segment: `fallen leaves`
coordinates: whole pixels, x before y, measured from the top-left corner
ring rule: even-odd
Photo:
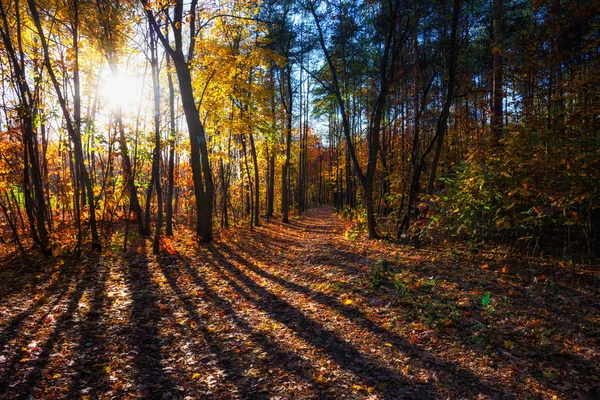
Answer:
[[[135,243],[130,254],[110,253],[78,265],[75,260],[46,265],[46,269],[0,281],[3,302],[0,306],[0,384],[11,381],[6,397],[61,398],[241,398],[254,396],[280,398],[393,398],[401,395],[407,398],[474,398],[508,392],[507,397],[557,397],[590,398],[597,393],[599,370],[597,344],[599,316],[587,291],[573,292],[557,283],[558,294],[548,282],[556,277],[533,259],[523,264],[481,249],[476,253],[457,250],[454,245],[421,249],[343,236],[343,227],[328,208],[311,210],[288,226],[271,222],[252,231],[228,231],[212,246],[200,246],[186,234],[162,243],[166,255],[152,257],[144,240]],[[367,284],[378,260],[385,260],[390,264],[377,290]]]

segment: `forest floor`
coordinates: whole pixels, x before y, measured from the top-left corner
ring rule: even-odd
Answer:
[[[549,258],[529,257],[523,253],[495,247],[452,244],[416,247],[368,240],[346,232],[347,225],[328,206],[309,210],[286,225],[274,220],[252,230],[242,229],[221,231],[218,240],[209,245],[197,244],[192,234],[182,234],[165,243],[164,255],[152,256],[149,241],[137,237],[124,255],[116,241],[100,255],[88,254],[79,259],[65,256],[50,259],[7,256],[0,260],[0,398],[154,398],[158,399],[237,398],[301,399],[306,398],[342,398],[401,399],[600,398],[600,300],[589,272],[577,265],[573,277],[570,266]]]

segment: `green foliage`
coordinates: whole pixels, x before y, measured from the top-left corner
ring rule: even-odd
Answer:
[[[373,289],[379,288],[389,283],[390,277],[389,263],[387,260],[379,259],[375,267],[371,269],[369,276],[369,284]]]
[[[482,298],[481,302],[483,307],[486,307],[490,302],[491,298],[490,293],[485,293]]]
[[[397,275],[394,275],[393,282],[392,281],[393,285],[395,291],[397,295],[403,295],[405,296],[410,294],[410,292],[407,286],[403,281],[401,276]]]
[[[570,135],[565,134],[557,135],[555,131],[537,132],[525,126],[518,126],[515,131],[506,134],[497,147],[481,148],[474,151],[468,159],[456,167],[454,176],[443,179],[447,189],[435,200],[437,213],[441,220],[441,224],[449,233],[461,235],[491,235],[503,233],[524,237],[548,228],[561,229],[572,227],[584,229],[593,208],[599,204],[600,192],[597,185],[591,183],[600,180],[600,147],[592,140],[587,140],[575,131]]]
[[[366,213],[364,210],[360,211],[347,205],[342,209],[343,216],[347,221],[345,233],[345,237],[352,240],[356,240],[361,232],[364,232],[366,229]]]

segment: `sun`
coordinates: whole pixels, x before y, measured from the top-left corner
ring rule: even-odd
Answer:
[[[130,107],[139,101],[141,85],[137,78],[123,73],[116,73],[118,74],[106,76],[102,81],[100,92],[101,96],[110,108],[114,109],[118,109]]]

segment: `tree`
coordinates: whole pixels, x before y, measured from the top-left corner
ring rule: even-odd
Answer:
[[[494,139],[497,143],[500,138],[503,127],[503,69],[502,54],[503,48],[503,15],[504,13],[502,0],[493,0],[493,46],[492,50],[493,58],[493,80],[492,113],[492,119],[491,123]]]
[[[318,40],[331,76],[331,82],[323,85],[335,96],[342,120],[342,126],[349,154],[363,190],[363,196],[367,214],[367,226],[369,238],[377,238],[373,195],[375,174],[377,165],[382,119],[387,99],[400,53],[408,38],[409,24],[402,24],[401,1],[375,3],[374,10],[378,16],[378,25],[374,31],[374,38],[384,37],[378,48],[380,52],[377,57],[376,68],[377,73],[376,84],[377,89],[372,100],[367,133],[367,146],[368,150],[366,172],[361,166],[355,144],[352,138],[350,122],[334,57],[327,45],[322,22],[323,16],[319,14],[319,2],[307,1],[305,5],[312,16],[317,30]]]
[[[444,100],[441,111],[437,120],[434,136],[425,148],[422,154],[419,153],[419,124],[422,111],[419,109],[418,86],[419,77],[418,60],[418,47],[416,37],[414,39],[414,53],[417,60],[415,63],[415,97],[414,102],[415,110],[414,114],[415,120],[415,126],[414,139],[412,148],[413,172],[409,192],[407,204],[400,226],[399,233],[403,232],[407,230],[409,225],[411,213],[413,212],[413,207],[419,188],[421,174],[424,168],[426,159],[437,142],[429,184],[429,191],[433,192],[433,185],[445,134],[447,128],[447,124],[450,108],[454,100],[454,92],[456,72],[457,46],[458,26],[461,5],[460,0],[453,0],[453,6],[450,39],[448,45],[448,49],[444,49],[447,56],[446,69],[447,82],[445,86]]]
[[[67,103],[53,68],[51,61],[48,43],[45,36],[36,4],[33,0],[28,0],[29,9],[39,38],[43,49],[44,58],[44,62],[57,96],[65,121],[68,132],[74,147],[77,179],[85,191],[85,196],[87,199],[89,211],[90,227],[92,238],[92,248],[96,250],[100,251],[102,247],[98,233],[96,221],[95,199],[91,180],[84,162],[83,148],[81,138],[81,128],[80,101],[78,91],[78,61],[79,17],[79,0],[74,0],[72,4],[73,8],[72,34],[75,57],[74,87],[75,85],[74,115],[72,116],[67,106]]]
[[[152,72],[153,99],[154,109],[154,148],[152,160],[152,167],[151,178],[146,203],[146,224],[145,231],[150,231],[150,222],[149,209],[151,201],[151,194],[154,188],[157,196],[157,218],[155,226],[155,233],[153,243],[153,254],[159,254],[160,235],[163,221],[163,206],[162,191],[160,179],[161,138],[160,133],[160,71],[158,59],[158,53],[155,32],[150,29],[150,60]]]
[[[99,46],[107,61],[114,78],[118,76],[119,49],[124,41],[122,29],[124,8],[123,2],[115,0],[105,1],[95,0],[95,7],[96,14],[94,16],[99,26],[99,32],[96,32],[96,26],[94,25],[91,33],[95,35],[99,40]],[[149,235],[150,231],[146,228],[146,224],[144,223],[142,211],[137,192],[137,187],[125,133],[125,128],[123,120],[123,106],[119,104],[116,111],[116,122],[119,133],[119,143],[123,167],[124,171],[125,191],[129,191],[130,208],[134,213],[138,226],[138,232],[143,235]]]
[[[197,217],[196,231],[201,241],[208,242],[212,240],[214,189],[212,171],[210,166],[206,133],[195,101],[190,68],[190,62],[194,57],[194,50],[196,33],[196,14],[197,0],[192,0],[185,20],[189,22],[189,33],[187,54],[184,54],[184,45],[183,28],[185,24],[183,11],[184,7],[184,0],[175,1],[170,15],[171,7],[160,8],[155,15],[153,5],[147,0],[141,0],[145,14],[151,26],[165,50],[173,62],[178,79],[180,94],[187,124],[191,146],[190,155],[194,186]],[[175,42],[173,48],[164,34],[159,23],[157,16],[166,21],[173,33]]]
[[[18,46],[14,45],[9,26],[9,18],[4,3],[0,1],[0,15],[2,22],[0,29],[1,38],[12,67],[12,75],[20,104],[17,110],[19,124],[22,131],[23,147],[23,186],[26,210],[29,222],[31,236],[44,255],[51,256],[52,252],[49,241],[49,233],[47,228],[46,207],[39,163],[36,134],[34,126],[37,117],[36,112],[37,107],[36,100],[29,85],[25,70],[26,65],[22,42],[22,32],[21,13],[18,0],[14,5],[14,9],[16,24],[16,34]]]

